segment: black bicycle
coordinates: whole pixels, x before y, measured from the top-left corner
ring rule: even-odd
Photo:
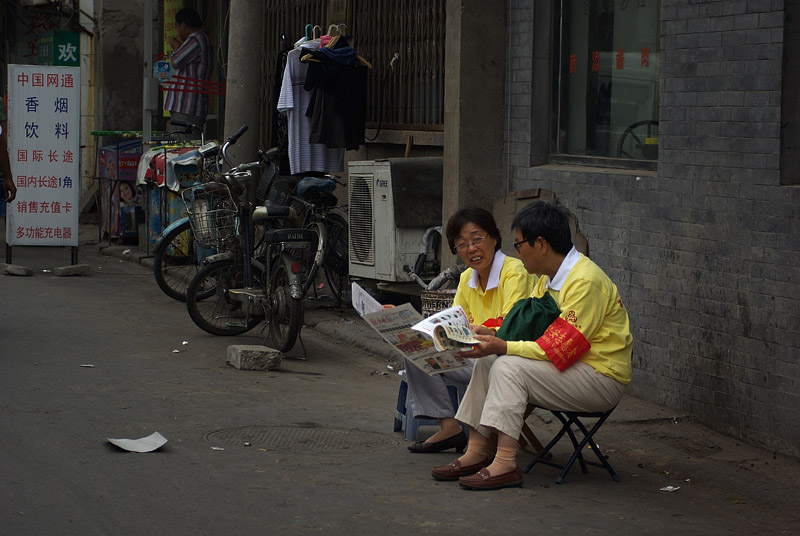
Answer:
[[[207,256],[220,252],[216,247],[202,247],[195,239],[189,217],[185,216],[171,224],[161,233],[154,247],[153,268],[155,281],[161,290],[168,296],[179,301],[185,302],[187,286],[196,275],[203,261]],[[229,146],[234,144],[246,129],[235,132],[221,147],[216,141],[209,141],[197,149],[202,159],[199,184],[212,182],[221,175],[224,165],[230,167],[230,162],[226,162],[224,156]],[[261,180],[267,182],[272,179],[269,174],[261,174]],[[257,202],[263,201],[263,197],[257,197]]]
[[[240,165],[221,175],[222,182],[195,186],[185,190],[183,194],[196,242],[205,247],[215,247],[225,252],[208,256],[186,289],[186,305],[191,318],[202,329],[215,335],[236,335],[254,329],[262,320],[266,320],[273,347],[284,352],[293,348],[301,327],[304,266],[304,259],[309,257],[316,239],[315,231],[297,226],[301,219],[292,207],[269,204],[254,207],[247,200],[247,189],[253,187],[266,162],[262,160]],[[257,250],[253,244],[253,228],[260,228],[264,244]],[[232,191],[243,189],[242,196],[235,196]]]
[[[304,178],[296,183],[293,194],[282,194],[283,203],[269,202],[252,208],[245,202],[234,201],[227,188],[198,186],[186,191],[184,195],[197,241],[227,249],[225,253],[208,257],[187,289],[187,309],[194,322],[207,332],[218,335],[236,335],[252,329],[265,319],[274,348],[284,352],[290,350],[299,337],[302,323],[302,300],[310,289],[320,268],[324,267],[331,288],[340,298],[344,287],[342,277],[347,278],[347,221],[343,214],[335,210],[336,198],[328,192],[340,180]],[[275,179],[277,148],[266,153],[260,152],[261,171],[266,171],[270,178],[262,194],[268,196]],[[256,162],[238,167],[223,175],[230,182],[244,182],[251,186],[257,182],[249,175],[260,165]],[[255,229],[262,228],[264,245],[254,253],[252,243],[251,220]],[[232,201],[237,207],[231,210]]]

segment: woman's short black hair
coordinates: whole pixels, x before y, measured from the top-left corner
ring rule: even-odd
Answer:
[[[512,229],[519,229],[524,240],[533,241],[540,236],[544,238],[557,253],[566,255],[573,247],[569,222],[569,213],[562,207],[545,201],[534,201],[519,211],[512,223]]]
[[[202,27],[202,20],[198,12],[191,8],[182,8],[176,12],[175,19],[176,24],[186,23],[188,27],[195,29]]]
[[[491,212],[482,208],[474,207],[469,207],[458,210],[451,216],[446,225],[445,232],[452,253],[456,255],[455,240],[465,225],[471,223],[479,227],[487,232],[492,237],[496,240],[495,252],[501,248],[501,235]]]

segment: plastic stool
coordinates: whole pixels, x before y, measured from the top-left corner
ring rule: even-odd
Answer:
[[[438,419],[422,417],[415,417],[412,408],[406,404],[407,398],[408,385],[406,380],[402,379],[399,388],[394,421],[394,432],[401,431],[405,423],[405,431],[404,438],[408,441],[417,441],[419,426],[438,426]],[[445,381],[454,411],[458,410],[460,400],[464,395],[466,388],[463,384],[459,384]],[[465,427],[462,423],[462,429],[467,432]]]

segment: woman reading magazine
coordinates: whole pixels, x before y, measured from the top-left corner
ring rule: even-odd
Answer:
[[[466,208],[458,211],[450,218],[446,226],[445,233],[452,252],[459,255],[468,268],[461,275],[453,306],[459,305],[464,309],[473,325],[483,325],[492,328],[498,325],[517,300],[530,297],[535,279],[527,273],[520,259],[508,257],[500,251],[501,236],[491,212],[478,208]],[[408,402],[415,416],[435,418],[439,421],[440,429],[425,441],[419,441],[407,447],[413,453],[434,453],[453,448],[460,453],[467,444],[467,439],[455,417],[444,380],[466,384],[470,381],[472,369],[462,369],[431,376],[407,361]]]

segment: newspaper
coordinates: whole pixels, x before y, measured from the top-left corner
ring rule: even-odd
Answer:
[[[479,342],[475,339],[466,314],[460,306],[454,307],[440,312],[425,319],[409,304],[385,309],[355,282],[352,285],[353,306],[367,323],[388,343],[413,364],[430,375],[471,367],[471,361],[457,356],[456,352]]]

